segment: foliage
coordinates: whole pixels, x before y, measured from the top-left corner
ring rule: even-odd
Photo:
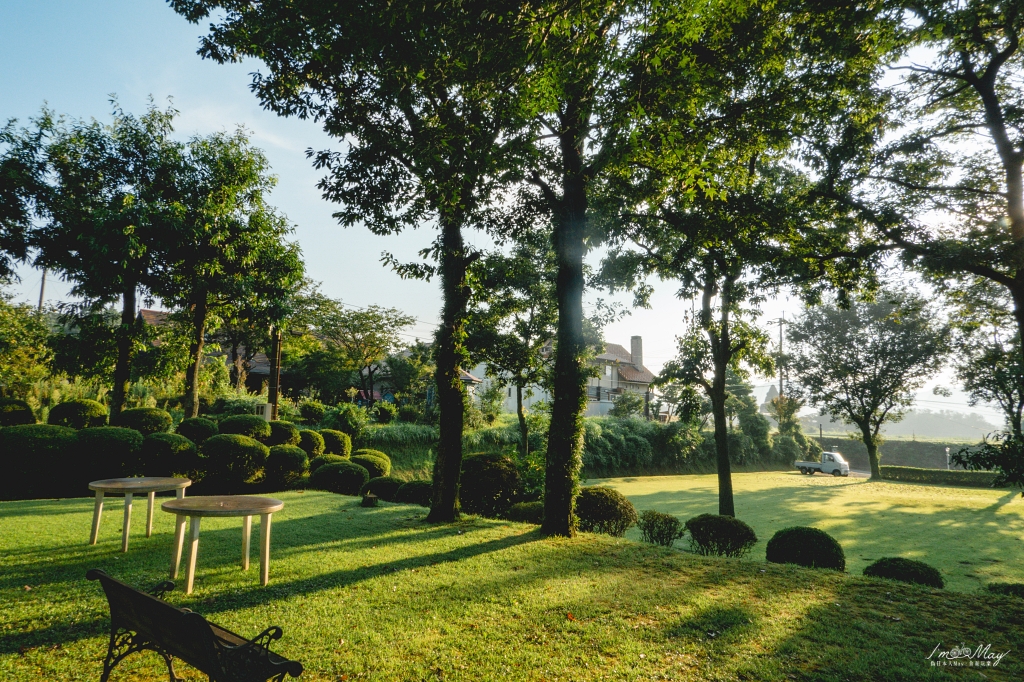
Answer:
[[[155,433],[165,433],[170,431],[173,423],[171,415],[167,411],[156,408],[131,408],[113,416],[111,420],[112,425],[132,428],[146,436]]]
[[[152,476],[181,476],[202,478],[204,472],[200,470],[197,447],[193,442],[183,435],[176,433],[155,432],[144,437],[142,448],[142,474]]]
[[[1024,583],[994,582],[986,585],[986,590],[992,593],[1001,595],[1012,596],[1024,599]]]
[[[690,535],[690,549],[696,553],[706,556],[720,556],[739,557],[747,553],[757,541],[757,536],[751,527],[744,522],[731,516],[708,514],[702,514],[685,522],[685,529]]]
[[[778,424],[779,434],[775,439],[772,448],[775,461],[782,462],[789,462],[797,460],[814,461],[820,461],[822,450],[821,445],[812,439],[805,437],[798,418],[798,414],[804,403],[795,397],[780,395],[770,401],[768,406],[769,412],[776,420]]]
[[[998,473],[988,471],[975,471],[931,469],[901,466],[887,466],[880,466],[882,479],[914,483],[967,486],[968,487],[1000,487],[1006,484],[1000,482]]]
[[[48,372],[48,364],[52,358],[52,352],[46,341],[50,331],[45,317],[26,304],[11,304],[5,292],[0,292],[0,396],[24,398],[33,383],[45,377]],[[4,250],[0,247],[0,272],[4,269],[6,260]],[[0,241],[3,237],[3,227],[0,223]],[[0,127],[0,138],[4,131]]]
[[[384,452],[379,450],[366,448],[360,448],[353,451],[351,455],[371,456],[379,459],[389,464],[391,463],[390,457]]]
[[[608,412],[609,417],[624,418],[639,417],[643,415],[645,407],[645,402],[644,398],[641,394],[634,391],[626,390],[614,399],[613,407]]]
[[[391,471],[391,466],[390,461],[368,454],[354,454],[350,456],[350,461],[365,468],[368,472],[371,478],[376,478],[388,476]]]
[[[394,501],[399,503],[412,504],[417,504],[424,507],[429,507],[431,503],[432,487],[432,482],[424,480],[412,480],[403,484],[396,492]]]
[[[323,465],[311,473],[308,486],[315,489],[346,495],[357,495],[370,478],[367,470],[363,467],[348,461],[343,461]]]
[[[348,434],[340,431],[329,429],[322,429],[318,432],[322,437],[324,441],[324,451],[328,454],[335,454],[347,457],[352,453],[352,446],[351,439]]]
[[[189,439],[197,445],[201,445],[208,438],[218,433],[218,425],[211,420],[200,417],[193,417],[182,420],[175,429],[176,433]]]
[[[326,412],[326,408],[324,404],[318,401],[306,399],[299,402],[299,411],[303,420],[308,424],[315,425],[320,423],[323,419]]]
[[[543,522],[544,506],[543,501],[533,501],[529,502],[519,502],[512,505],[505,514],[505,518],[511,521],[541,525]]]
[[[576,502],[576,511],[580,530],[587,532],[598,532],[620,537],[638,521],[638,515],[632,503],[614,488],[591,486],[581,490]]]
[[[50,117],[45,113],[35,130],[17,129],[15,120],[7,121],[0,129],[0,280],[7,280],[15,274],[14,263],[27,257],[28,236],[33,226],[33,211],[36,198],[44,186],[45,165],[41,152]]]
[[[228,489],[233,489],[251,481],[263,470],[269,455],[269,449],[262,443],[246,435],[222,433],[206,439],[200,446],[206,469],[206,480]]]
[[[945,586],[939,570],[923,562],[897,557],[887,557],[875,561],[864,569],[863,575],[867,576],[923,585],[941,589]]]
[[[372,410],[375,419],[378,424],[387,425],[396,419],[398,415],[398,408],[393,404],[387,401],[382,400],[376,402]]]
[[[275,420],[268,422],[271,430],[270,435],[265,442],[268,446],[285,445],[298,445],[300,442],[300,436],[299,429],[290,422]]]
[[[320,424],[322,433],[324,428],[343,432],[353,439],[357,439],[368,422],[368,415],[364,409],[353,403],[343,403],[328,409]]]
[[[349,461],[349,457],[333,454],[326,454],[313,458],[309,463],[309,468],[310,474],[323,465],[336,463],[345,461]]]
[[[269,440],[272,434],[272,428],[269,422],[257,415],[233,415],[219,420],[218,429],[221,434],[237,434],[246,436],[262,442]]]
[[[995,471],[996,475],[991,484],[995,486],[1013,485],[1024,488],[1024,441],[1009,434],[998,434],[993,441],[985,440],[979,448],[963,448],[950,458],[953,463],[971,470],[974,481],[980,476],[979,471]]]
[[[279,444],[270,447],[265,470],[265,480],[275,485],[289,486],[293,484],[305,474],[309,460],[307,454],[299,447],[289,444]]]
[[[800,446],[792,435],[788,434],[779,434],[774,437],[772,450],[774,459],[780,462],[788,461],[792,462],[800,460],[809,461],[821,461],[819,460],[807,460],[805,452]]]
[[[668,547],[672,546],[676,540],[685,536],[686,528],[675,516],[651,510],[646,510],[641,513],[637,524],[643,541]]]
[[[138,475],[144,473],[145,462],[141,459],[144,440],[143,434],[133,429],[113,426],[101,426],[92,428],[81,429],[77,434],[76,446],[80,475],[80,479],[75,482],[83,493],[87,489],[86,484],[92,480]]]
[[[501,517],[517,499],[521,493],[521,480],[515,463],[507,457],[490,454],[475,454],[464,457],[459,495],[461,507],[464,512],[495,518]]]
[[[5,473],[0,479],[0,495],[5,499],[24,499],[67,494],[72,486],[67,479],[71,473],[79,471],[75,460],[76,431],[69,427],[46,424],[31,424],[3,427],[0,431],[0,465]],[[74,494],[83,494],[80,487],[70,491]]]
[[[27,424],[35,424],[36,420],[35,416],[30,406],[23,400],[11,398],[0,398],[0,427]]]
[[[299,447],[305,451],[310,458],[317,457],[325,453],[325,441],[323,436],[316,431],[309,429],[304,429],[299,432]]]
[[[845,571],[845,555],[839,543],[826,532],[810,527],[791,527],[778,530],[767,543],[766,554],[767,561],[771,563],[789,563],[812,568],[822,568],[840,571]]]
[[[360,491],[360,495],[364,496],[371,492],[381,500],[389,502],[394,502],[398,489],[406,482],[402,479],[388,476],[373,477],[364,485]]]
[[[584,440],[583,461],[585,471],[592,475],[618,475],[661,472],[665,473],[678,471],[690,466],[710,464],[710,460],[702,460],[703,454],[697,449],[703,438],[692,423],[677,421],[664,424],[635,419],[587,418],[584,424]]]
[[[105,426],[107,422],[107,408],[102,404],[94,400],[84,399],[76,399],[60,403],[51,408],[48,417],[48,424],[67,426],[77,429]]]

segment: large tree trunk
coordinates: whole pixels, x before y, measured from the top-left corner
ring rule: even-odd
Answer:
[[[440,414],[438,451],[434,467],[431,509],[426,520],[436,522],[448,522],[456,519],[459,514],[458,493],[462,460],[462,438],[464,422],[464,386],[460,373],[460,368],[465,359],[465,324],[469,291],[466,278],[467,262],[461,231],[461,223],[450,216],[442,216],[441,279],[443,295],[442,323],[437,333],[436,372],[435,376]]]
[[[521,457],[525,460],[529,453],[529,430],[525,415],[523,404],[523,386],[521,382],[517,381],[516,386],[516,398],[517,414],[520,432],[520,451]]]
[[[866,447],[868,454],[871,474],[869,479],[876,480],[881,480],[880,468],[876,438],[868,422],[866,421],[856,423],[861,431],[863,441]]]
[[[243,389],[245,385],[246,373],[244,366],[243,367],[244,360],[239,351],[239,342],[236,340],[231,343],[231,349],[230,353],[231,361],[231,380],[233,388],[237,391]]]
[[[192,314],[193,334],[190,345],[190,364],[186,372],[186,381],[184,401],[184,414],[188,417],[197,417],[199,412],[199,369],[201,364],[205,338],[205,328],[208,312],[208,304],[205,290],[200,290],[192,307]]]
[[[725,407],[726,397],[725,380],[727,363],[716,360],[714,377],[709,394],[714,418],[714,429],[719,490],[719,514],[726,516],[735,516],[734,499],[731,478],[731,469],[728,432],[726,425],[726,412]]]
[[[117,332],[116,340],[117,352],[110,409],[111,416],[118,414],[123,410],[128,389],[130,385],[131,369],[136,322],[136,290],[134,284],[123,292],[123,302],[121,314],[121,322]]]

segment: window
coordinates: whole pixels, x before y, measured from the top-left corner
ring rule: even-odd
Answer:
[[[605,376],[607,377],[611,377],[611,369],[612,369],[610,365],[605,365]]]
[[[508,396],[510,399],[512,395],[512,391],[510,386],[508,389]]]

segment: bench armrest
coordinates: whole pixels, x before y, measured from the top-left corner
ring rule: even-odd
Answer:
[[[162,598],[165,593],[175,590],[175,584],[173,581],[165,580],[155,585],[147,591],[149,595],[158,598]]]

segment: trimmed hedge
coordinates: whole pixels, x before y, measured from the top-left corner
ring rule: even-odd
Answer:
[[[381,500],[390,502],[394,501],[398,490],[405,482],[401,479],[389,476],[373,477],[364,485],[360,491],[360,495],[364,495],[371,492]]]
[[[218,434],[207,439],[200,448],[205,460],[207,479],[224,486],[237,487],[252,480],[264,467],[269,456],[269,448],[253,438],[239,434]]]
[[[72,486],[78,464],[76,453],[76,431],[69,427],[45,424],[11,425],[0,430],[0,468],[4,472],[0,479],[0,497],[7,499],[29,499],[65,495]],[[75,494],[86,494],[80,490],[75,490]]]
[[[995,582],[987,584],[986,589],[990,592],[1001,595],[1018,597],[1024,599],[1024,583]]]
[[[372,478],[384,477],[389,475],[391,470],[390,462],[384,459],[375,456],[364,454],[354,455],[349,459],[352,463],[357,464],[366,468]]]
[[[305,474],[309,462],[307,454],[300,448],[294,445],[276,445],[270,448],[265,470],[265,480],[270,483],[280,485],[291,485]]]
[[[300,439],[298,446],[305,451],[310,458],[317,457],[325,453],[325,444],[323,436],[315,431],[307,429],[299,432]]]
[[[757,543],[757,536],[751,527],[743,521],[730,516],[710,514],[701,514],[685,522],[685,530],[690,533],[690,547],[695,553],[706,556],[716,556],[739,557],[747,553]]]
[[[195,444],[186,437],[176,433],[168,433],[158,432],[146,436],[143,441],[141,460],[143,464],[143,474],[150,476],[181,476],[201,478],[201,472],[199,471],[198,450]]]
[[[580,529],[586,532],[598,532],[620,537],[624,534],[626,530],[637,523],[638,515],[632,503],[616,489],[600,486],[582,488],[576,502],[576,511]]]
[[[129,476],[142,474],[143,464],[141,458],[144,437],[140,432],[129,428],[113,426],[87,428],[80,430],[77,435],[76,455],[81,465],[82,475],[79,482],[83,488],[83,494],[87,490],[85,484],[92,480]]]
[[[309,470],[310,474],[320,467],[326,464],[331,464],[345,461],[349,461],[347,457],[343,457],[339,455],[326,454],[312,459],[309,463]]]
[[[0,398],[0,427],[35,424],[36,420],[33,411],[25,401],[11,398]]]
[[[845,555],[841,546],[833,537],[821,530],[809,527],[791,527],[777,531],[769,541],[766,548],[766,560],[772,563],[790,563],[813,568],[824,568],[845,572]]]
[[[300,433],[298,428],[290,422],[278,420],[268,422],[270,426],[270,434],[265,444],[272,447],[279,445],[292,445],[297,446],[300,442]]]
[[[103,426],[107,424],[108,416],[107,408],[97,401],[86,399],[76,399],[61,403],[51,408],[47,420],[49,424],[63,426],[78,429]]]
[[[510,458],[496,454],[472,454],[463,459],[459,497],[462,510],[468,513],[491,517],[500,517],[507,511],[521,494],[521,479],[516,465]]]
[[[323,465],[311,474],[309,482],[311,488],[347,495],[358,495],[363,486],[369,481],[368,471],[363,467],[348,461],[342,461]]]
[[[326,412],[326,406],[318,401],[306,400],[301,402],[298,407],[301,416],[305,423],[310,424],[318,424],[323,418]]]
[[[881,558],[863,569],[863,575],[867,576],[923,585],[941,589],[944,588],[944,581],[937,569],[923,562],[897,557]]]
[[[261,442],[266,441],[271,435],[271,425],[260,416],[244,414],[226,417],[219,422],[218,429],[221,434],[246,436]]]
[[[176,433],[187,438],[197,445],[201,445],[204,441],[218,433],[218,426],[214,421],[201,417],[185,418],[175,429]]]
[[[322,429],[318,432],[323,437],[325,446],[325,454],[334,454],[346,457],[352,455],[352,442],[349,435],[338,430],[326,429]]]
[[[145,436],[155,433],[164,433],[170,431],[174,420],[167,411],[156,408],[147,408],[143,407],[125,410],[111,418],[111,425],[134,429]]]
[[[638,525],[641,532],[641,537],[643,541],[668,547],[672,546],[676,540],[682,538],[685,534],[685,527],[675,516],[652,510],[646,510],[640,514]]]
[[[511,521],[521,522],[539,525],[543,524],[544,514],[544,503],[541,501],[533,501],[531,502],[522,502],[514,504],[509,508],[506,514],[506,518]]]
[[[417,504],[424,507],[429,507],[431,503],[432,487],[432,482],[424,480],[413,480],[405,483],[396,491],[395,502],[413,504]]]
[[[351,452],[352,456],[360,455],[364,455],[376,457],[385,461],[390,465],[391,463],[391,458],[382,451],[368,448],[359,448]]]
[[[917,483],[948,485],[968,487],[993,487],[998,474],[996,472],[935,469],[885,465],[880,467],[881,479]]]

